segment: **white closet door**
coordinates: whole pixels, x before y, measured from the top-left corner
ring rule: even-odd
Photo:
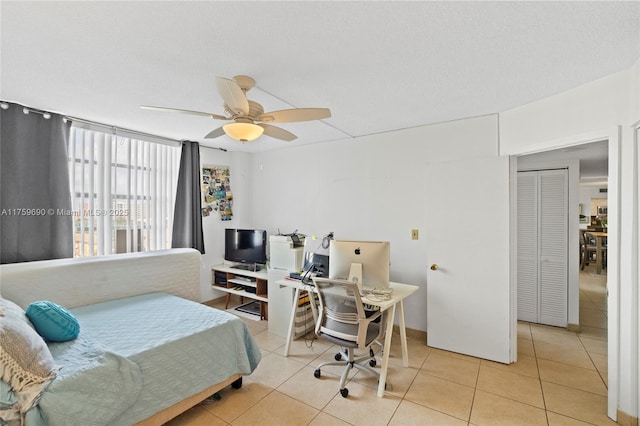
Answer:
[[[540,171],[539,188],[539,272],[539,322],[544,324],[567,327],[567,306],[568,276],[567,272],[568,244],[568,172],[565,168],[561,170],[552,170]]]
[[[568,294],[568,171],[564,169],[538,171],[518,172],[517,191],[517,261],[518,320],[526,321],[563,327],[567,326]]]
[[[517,312],[518,320],[533,322],[538,322],[538,171],[518,172],[517,177],[517,299],[518,307]]]

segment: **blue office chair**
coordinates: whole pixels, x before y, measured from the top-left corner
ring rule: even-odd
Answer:
[[[343,348],[335,357],[336,362],[327,362],[320,364],[314,372],[316,378],[321,377],[321,368],[328,365],[341,365],[345,367],[341,377],[339,387],[341,395],[346,398],[348,394],[348,390],[345,385],[349,372],[354,367],[378,376],[379,372],[373,369],[376,364],[375,354],[371,346],[376,341],[381,339],[384,331],[383,311],[369,312],[365,311],[357,285],[348,281],[313,277],[313,281],[316,287],[319,300],[319,311],[315,331],[316,335]],[[368,355],[356,358],[354,352],[356,348],[362,350],[368,350]]]

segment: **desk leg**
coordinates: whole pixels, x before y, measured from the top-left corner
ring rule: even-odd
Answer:
[[[300,294],[300,289],[296,288],[294,293],[294,297],[292,301],[292,308],[290,321],[287,334],[284,355],[286,357],[288,356],[289,352],[290,345],[293,339],[297,306]]]
[[[308,294],[311,306],[313,321],[314,326],[314,330],[315,330],[315,326],[317,322],[318,317],[317,306],[315,300],[315,294],[313,291],[307,290],[307,294]]]
[[[381,397],[384,395],[388,365],[390,352],[390,348],[393,330],[393,327],[395,315],[395,304],[387,310],[386,316],[385,320],[387,321],[385,335],[383,353],[383,359],[381,369],[378,389],[377,396]]]
[[[399,303],[399,329],[401,338],[401,342],[403,359],[403,367],[409,367],[408,353],[407,340],[405,322],[403,303],[402,300]]]

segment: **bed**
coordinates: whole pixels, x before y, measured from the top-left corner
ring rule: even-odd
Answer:
[[[200,291],[200,253],[189,249],[174,249],[162,251],[79,259],[65,259],[0,266],[0,295],[24,310],[35,301],[47,300],[68,309],[81,327],[77,338],[62,342],[46,342],[47,347],[56,366],[55,377],[42,385],[43,390],[29,410],[19,414],[21,402],[7,383],[3,381],[0,393],[0,415],[19,422],[22,414],[25,425],[105,425],[162,424],[228,385],[240,387],[242,376],[252,373],[260,361],[260,352],[245,323],[236,316],[198,303]]]

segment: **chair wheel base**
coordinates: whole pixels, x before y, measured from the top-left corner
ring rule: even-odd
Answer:
[[[340,389],[340,393],[343,398],[346,398],[347,397],[349,392],[347,388],[342,388],[344,389]]]
[[[316,369],[314,372],[314,377],[316,378],[320,378],[321,374],[321,373],[320,369]]]
[[[335,360],[337,361],[341,361],[342,359],[342,355],[341,353],[337,353],[334,357]]]

